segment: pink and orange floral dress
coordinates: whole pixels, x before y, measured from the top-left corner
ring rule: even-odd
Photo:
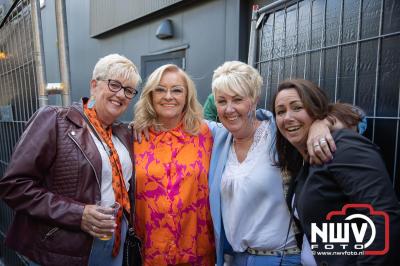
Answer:
[[[212,135],[206,124],[202,124],[199,134],[195,136],[185,133],[181,125],[174,129],[166,132],[156,132],[150,129],[150,140],[134,144],[136,167],[136,225],[138,233],[143,241],[144,265],[154,265],[161,266],[182,264],[187,265],[215,265],[215,251],[213,231],[209,202],[208,177],[209,166],[212,147]]]

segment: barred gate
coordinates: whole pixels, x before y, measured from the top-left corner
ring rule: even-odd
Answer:
[[[365,135],[380,146],[399,199],[400,197],[400,51],[400,0],[320,0],[286,1],[280,0],[253,13],[253,18],[258,20],[257,30],[252,32],[253,36],[257,36],[254,51],[249,51],[249,60],[255,59],[255,64],[264,78],[265,85],[261,102],[269,109],[271,105],[271,99],[280,81],[289,78],[302,78],[312,80],[325,89],[331,100],[352,103],[364,109],[368,117],[368,129]]]
[[[25,124],[29,118],[39,107],[38,101],[33,51],[33,41],[31,19],[31,6],[29,0],[16,0],[17,2],[10,14],[6,19],[5,23],[0,29],[0,177],[3,175],[11,156],[13,148],[23,131]],[[6,265],[25,265],[25,260],[4,246],[4,237],[13,217],[13,212],[2,202],[0,202],[0,258],[4,261]]]

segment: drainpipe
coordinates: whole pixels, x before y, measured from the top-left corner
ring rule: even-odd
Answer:
[[[67,20],[65,2],[65,0],[55,0],[55,9],[56,21],[58,44],[58,53],[60,70],[62,93],[62,100],[63,106],[67,106],[71,104],[70,87],[70,74],[69,51],[68,39]]]
[[[251,22],[250,39],[249,45],[248,64],[254,67],[255,67],[255,61],[257,49],[257,27],[258,9],[258,5],[253,5]]]
[[[46,79],[45,66],[43,45],[41,17],[39,0],[31,0],[32,18],[32,28],[33,34],[34,58],[36,73],[37,84],[38,88],[39,100],[39,106],[42,107],[48,105],[48,97],[46,89]]]

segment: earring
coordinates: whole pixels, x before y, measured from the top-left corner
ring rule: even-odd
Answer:
[[[225,127],[224,126],[220,120],[219,121],[218,112],[215,117],[215,120],[214,120],[217,126],[217,127],[221,128]]]
[[[95,97],[93,96],[91,96],[88,102],[87,107],[90,109],[92,109],[94,106],[96,102]]]

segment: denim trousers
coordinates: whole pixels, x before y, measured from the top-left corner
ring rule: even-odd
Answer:
[[[278,265],[287,266],[301,266],[301,258],[300,254],[286,255],[283,257],[282,264],[280,264],[281,260],[281,256],[267,256],[253,255],[246,252],[240,253],[234,253],[233,260],[231,265],[234,266],[280,266]]]
[[[91,253],[89,259],[89,266],[121,266],[123,258],[123,247],[125,240],[128,227],[127,219],[123,216],[121,227],[121,244],[118,255],[116,257],[112,257],[112,252],[114,240],[114,234],[111,239],[106,241],[95,238],[93,242],[92,247]]]

